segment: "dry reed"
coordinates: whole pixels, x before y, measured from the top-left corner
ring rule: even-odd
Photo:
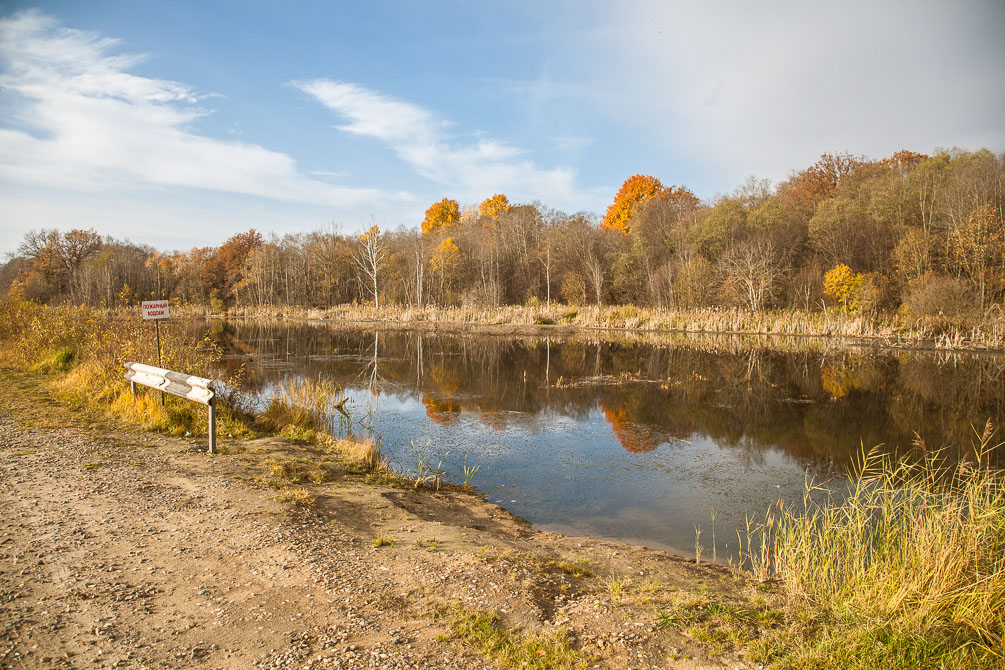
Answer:
[[[992,435],[990,421],[980,436],[973,460],[949,467],[939,452],[926,454],[920,461],[896,460],[873,451],[865,454],[845,499],[814,502],[814,491],[809,489],[802,508],[775,509],[748,536],[747,557],[759,577],[780,579],[788,599],[790,626],[764,645],[765,658],[782,667],[909,667],[990,668],[1005,665],[1005,478],[989,464]]]

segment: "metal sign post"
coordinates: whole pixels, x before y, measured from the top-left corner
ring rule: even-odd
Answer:
[[[162,300],[142,301],[141,305],[143,318],[145,320],[154,320],[156,334],[158,367],[162,366],[160,328],[159,327],[159,320],[169,318],[169,304],[167,298]],[[161,404],[165,405],[165,396],[162,391],[161,398]]]

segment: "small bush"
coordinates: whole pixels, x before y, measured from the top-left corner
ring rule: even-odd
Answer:
[[[975,299],[965,283],[956,278],[929,273],[911,281],[908,285],[903,298],[902,313],[909,318],[938,317],[952,319],[972,313],[975,306]]]
[[[76,354],[73,348],[65,346],[56,350],[52,355],[50,359],[50,367],[54,370],[61,372],[68,372],[74,365],[76,361]]]

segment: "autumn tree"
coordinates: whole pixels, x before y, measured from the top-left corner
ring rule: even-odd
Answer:
[[[860,304],[859,295],[864,283],[864,276],[860,273],[856,273],[844,264],[839,264],[827,272],[824,277],[824,290],[825,294],[835,299],[843,308],[846,313],[854,313],[858,311]]]
[[[480,202],[479,208],[479,214],[483,217],[494,219],[498,219],[502,215],[510,211],[512,208],[507,197],[503,194],[496,194]]]
[[[244,279],[244,270],[248,257],[253,249],[262,243],[262,235],[253,228],[248,231],[232,236],[207,260],[205,267],[206,284],[212,296],[225,301],[233,295],[234,300],[238,302],[241,283]]]
[[[636,174],[625,181],[615,197],[613,203],[609,206],[601,223],[603,229],[617,230],[627,234],[630,228],[630,221],[635,207],[641,203],[666,195],[668,190],[658,178],[648,175]]]
[[[779,186],[779,195],[785,207],[802,218],[807,219],[812,216],[818,204],[834,195],[843,179],[867,162],[864,157],[843,153],[824,153],[815,164],[804,170],[795,174]]]
[[[438,231],[443,232],[448,231],[458,223],[461,215],[459,206],[457,201],[444,197],[441,201],[434,203],[426,210],[424,219],[421,225],[422,234],[427,235]]]
[[[78,271],[85,261],[96,254],[102,247],[101,237],[93,230],[74,229],[64,233],[53,229],[28,232],[18,250],[19,255],[28,258],[31,264],[32,271],[38,273],[48,285],[48,292],[52,293],[48,298],[60,299],[75,289]]]

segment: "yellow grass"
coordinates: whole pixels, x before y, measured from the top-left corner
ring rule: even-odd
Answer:
[[[364,305],[342,305],[325,310],[290,307],[277,308],[235,307],[228,312],[229,316],[260,318],[300,318],[332,320],[342,322],[380,322],[390,324],[553,326],[658,331],[791,335],[879,339],[891,344],[919,344],[950,349],[1005,349],[1005,314],[992,310],[982,316],[958,321],[910,319],[891,313],[864,315],[844,314],[837,310],[807,312],[803,310],[764,310],[756,312],[742,308],[710,308],[691,310],[668,310],[631,306],[574,306],[553,304],[551,308],[526,306],[472,307],[455,307],[392,305],[380,308]]]
[[[765,647],[764,655],[779,667],[860,668],[891,667],[992,668],[1005,667],[1005,482],[1002,472],[990,467],[988,458],[993,448],[990,423],[981,436],[972,461],[948,468],[937,453],[919,461],[893,460],[873,452],[865,455],[847,499],[814,503],[808,494],[803,508],[775,510],[755,532],[747,555],[758,575],[780,579],[788,597],[790,626]]]

